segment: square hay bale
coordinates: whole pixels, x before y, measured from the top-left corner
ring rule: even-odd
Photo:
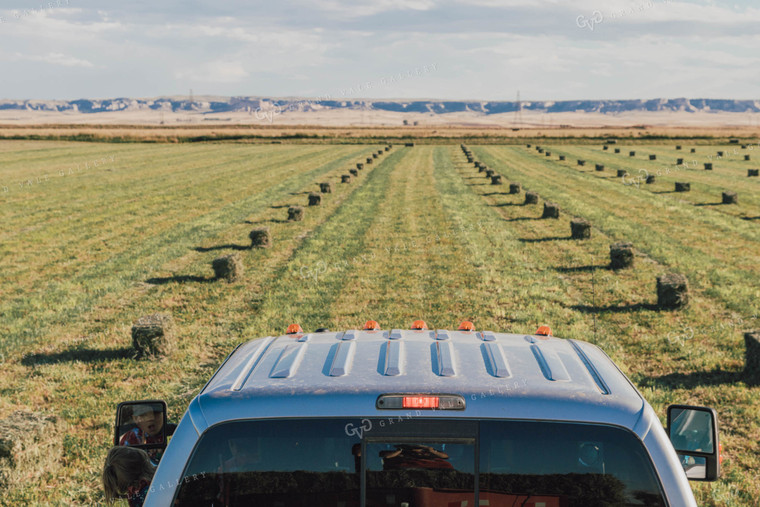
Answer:
[[[359,170],[363,170],[364,168],[364,164],[362,163],[358,163],[357,162],[356,167]]]
[[[731,144],[737,144],[739,143],[739,139],[730,139],[729,142]]]
[[[171,315],[162,313],[155,313],[140,318],[132,325],[131,332],[133,344],[138,357],[163,357],[171,353],[175,347],[174,321]]]
[[[604,171],[605,167],[603,164],[596,164],[595,166],[595,170],[600,172],[603,171]]]
[[[591,237],[591,226],[590,222],[582,218],[575,218],[570,221],[571,231],[571,237],[574,239],[587,239]]]
[[[512,182],[509,186],[509,193],[512,194],[519,194],[521,191],[521,184],[516,182]]]
[[[682,148],[682,146],[680,145],[676,145],[675,148],[677,150],[681,150]]]
[[[491,178],[491,184],[494,185],[502,185],[502,176],[500,175],[493,175]]]
[[[415,145],[415,143],[413,142],[407,142],[406,144],[405,142],[405,147],[414,147]]]
[[[665,309],[676,309],[681,308],[687,305],[689,301],[689,290],[688,281],[686,277],[682,275],[674,273],[670,273],[657,277],[657,289],[658,307]]]
[[[585,160],[579,159],[577,161],[577,165],[580,166],[585,166]]]
[[[494,171],[489,169],[490,170],[486,170],[485,173],[487,178],[490,178],[494,176]]]
[[[615,270],[623,269],[632,266],[635,258],[632,243],[621,242],[619,243],[614,243],[610,245],[610,267]]]
[[[725,191],[723,192],[722,193],[722,203],[725,204],[737,204],[738,202],[738,196],[737,192],[731,191]]]
[[[749,154],[745,154],[744,156],[744,160],[746,161],[750,161],[751,160],[751,156]]]
[[[527,204],[537,204],[539,196],[536,192],[531,192],[529,191],[525,193],[525,199],[524,203]]]
[[[617,177],[622,177],[620,178],[627,176],[627,170],[623,169],[618,169],[617,172]]]
[[[63,443],[66,426],[64,422],[56,416],[27,411],[16,411],[0,421],[0,492],[38,483],[47,472],[55,473],[60,467],[63,454]]]
[[[679,165],[683,165],[684,161],[684,159],[682,158],[677,158],[676,164]]]
[[[319,193],[314,192],[310,192],[308,196],[308,205],[311,206],[316,206],[321,205],[321,194]]]
[[[559,155],[559,159],[560,161],[564,161],[566,160],[566,156],[564,155]]]
[[[260,228],[255,228],[249,233],[249,237],[252,242],[251,248],[257,247],[264,248],[269,248],[271,245],[271,236],[270,231],[268,227],[258,227]]]
[[[690,153],[696,153],[696,148],[691,148]]]
[[[678,192],[686,192],[690,191],[690,183],[686,182],[675,182],[675,191]]]
[[[373,153],[372,156],[373,159],[377,159],[378,158],[378,154],[377,153]]]
[[[304,217],[304,209],[300,206],[290,206],[288,209],[288,221],[302,221]]]
[[[232,254],[223,256],[212,261],[212,268],[214,271],[216,279],[223,279],[229,282],[233,282],[243,275],[243,264],[241,258],[236,252]]]
[[[649,156],[649,160],[656,160],[657,158],[656,154],[650,154]]]
[[[389,152],[391,148],[390,146],[386,146],[384,149],[384,151],[388,152],[388,150]]]
[[[713,164],[711,163],[704,163],[704,169],[707,170],[713,170]]]
[[[656,180],[655,175],[647,175],[646,180],[645,179],[646,184],[651,184],[655,183]]]
[[[603,148],[604,151],[607,151],[609,147],[608,145],[604,145]]]
[[[747,176],[750,177],[758,177],[760,174],[760,169],[748,169],[748,173]]]
[[[557,204],[549,202],[544,202],[544,208],[543,213],[541,218],[559,218],[559,207]]]
[[[629,153],[629,157],[634,157],[636,156],[636,152],[634,151],[630,151]]]
[[[615,148],[614,151],[614,153],[618,154],[621,153],[621,149],[619,148]]]
[[[345,184],[351,183],[351,175],[349,174],[347,175],[342,175],[341,178],[341,182]]]
[[[549,151],[546,151],[545,154],[545,156],[549,157],[553,154]]]
[[[330,193],[332,193],[332,186],[330,182],[322,182],[324,183],[320,183],[320,191],[325,194]]]
[[[545,150],[542,148],[538,148],[538,153],[543,154]]]
[[[745,344],[745,362],[744,375],[751,384],[756,384],[760,383],[760,330],[752,330],[754,331],[749,331],[744,334]]]
[[[356,169],[351,169],[350,168],[349,173],[354,176],[358,176],[358,170]]]
[[[368,157],[366,160],[366,164],[371,164],[373,163],[373,159],[372,157]]]
[[[724,151],[717,151],[717,156],[719,157],[723,157],[724,155]]]
[[[531,144],[527,144],[526,146],[527,148],[531,148]]]

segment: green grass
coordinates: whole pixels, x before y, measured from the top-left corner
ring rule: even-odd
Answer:
[[[420,317],[436,328],[453,328],[462,320],[473,320],[479,329],[532,334],[540,324],[550,324],[556,335],[596,342],[621,366],[662,417],[669,402],[713,405],[720,414],[725,455],[723,478],[715,484],[693,486],[701,505],[751,505],[760,494],[758,443],[760,439],[760,395],[743,381],[743,329],[759,326],[758,222],[741,218],[755,212],[757,189],[740,189],[741,211],[734,213],[698,204],[712,195],[710,188],[741,183],[742,162],[704,174],[695,170],[692,195],[661,194],[595,173],[593,162],[634,170],[650,162],[602,151],[599,146],[564,144],[549,149],[569,156],[565,163],[519,146],[476,146],[472,151],[491,168],[562,207],[560,220],[540,219],[541,205],[523,205],[524,196],[507,194],[508,187],[490,185],[453,145],[397,147],[361,171],[351,184],[341,184],[339,176],[378,147],[366,145],[120,144],[13,141],[0,143],[0,185],[41,177],[41,181],[0,192],[3,282],[0,286],[0,349],[4,373],[0,378],[0,415],[20,408],[58,413],[68,424],[61,470],[47,473],[41,484],[29,484],[3,494],[0,504],[92,504],[102,501],[98,474],[109,445],[111,420],[118,401],[151,397],[166,398],[174,421],[234,346],[251,338],[280,333],[293,321],[305,327],[354,328],[373,318],[385,328],[404,327]],[[139,361],[132,358],[130,328],[134,319],[157,310],[174,315],[180,347],[167,361]],[[692,304],[682,311],[665,312],[655,309],[654,278],[670,270],[687,274],[692,287]],[[211,259],[238,250],[247,268],[242,278],[233,284],[211,282]],[[332,181],[334,190],[300,222],[285,222],[287,205],[302,204],[320,181]],[[616,273],[606,269],[610,242],[631,240],[637,249],[636,267]],[[274,240],[270,249],[245,249],[249,229],[263,225],[270,227]],[[569,240],[569,217],[585,217],[594,224],[591,240]],[[105,157],[106,163],[69,175],[66,168]],[[633,148],[638,152],[671,156],[672,145]],[[577,168],[575,158],[586,158],[591,167]]]

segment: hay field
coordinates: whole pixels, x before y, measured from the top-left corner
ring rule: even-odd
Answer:
[[[493,185],[466,160],[458,145],[396,146],[343,185],[340,177],[382,147],[374,144],[132,144],[5,141],[0,142],[0,268],[4,274],[0,288],[0,419],[18,408],[59,415],[67,423],[61,467],[0,497],[0,504],[94,504],[102,500],[98,475],[110,442],[113,411],[120,400],[153,397],[166,399],[174,421],[234,346],[250,338],[282,333],[289,323],[299,322],[305,330],[355,328],[371,317],[385,328],[404,327],[419,317],[437,329],[453,328],[461,319],[472,319],[478,328],[532,334],[540,324],[550,324],[556,335],[597,343],[617,362],[664,419],[666,404],[677,402],[712,405],[720,412],[724,450],[723,479],[708,486],[692,483],[700,505],[756,505],[760,494],[760,391],[744,382],[742,331],[760,328],[760,178],[748,178],[743,153],[760,154],[758,145],[715,160],[713,172],[701,168],[719,149],[731,153],[735,146],[698,146],[684,142],[680,152],[672,144],[644,145],[556,144],[549,158],[524,145],[472,145],[476,158],[504,177],[505,185]],[[135,360],[129,330],[136,318],[158,311],[173,314],[180,343],[170,359],[162,361]],[[656,309],[655,277],[673,271],[686,275],[691,285],[692,304],[680,312]],[[211,260],[236,251],[245,265],[245,273],[234,283],[214,281]],[[632,241],[637,253],[634,268],[617,272],[607,269],[610,242]],[[248,249],[250,229],[269,226],[273,240],[271,249]],[[587,218],[593,226],[590,240],[570,240],[570,218]],[[307,206],[308,194],[327,181],[333,185],[320,206]],[[540,219],[543,202],[558,203],[560,219]],[[305,206],[304,220],[287,222],[288,206]],[[738,204],[720,205],[721,191],[738,191]],[[691,181],[691,193],[672,193],[674,181]],[[540,194],[539,205],[523,205],[525,189]],[[649,186],[637,179],[641,169],[660,176]],[[509,181],[522,183],[522,193],[509,195]],[[675,167],[675,157],[688,158],[689,166]],[[617,178],[616,169],[626,169],[631,177]]]
[[[252,124],[224,123],[213,125],[195,123],[180,125],[90,124],[59,124],[4,123],[0,113],[0,140],[102,141],[107,142],[165,142],[174,143],[224,141],[263,143],[283,141],[291,143],[380,143],[390,139],[394,142],[424,138],[426,143],[449,144],[463,142],[483,144],[519,143],[532,140],[543,142],[596,143],[598,138],[642,139],[662,142],[671,137],[690,139],[697,143],[727,142],[729,138],[754,139],[757,135],[757,127],[744,125],[724,125],[720,122],[692,125],[685,117],[673,118],[673,123],[663,124],[661,119],[651,122],[617,125],[601,122],[597,125],[589,125],[583,121],[562,126],[555,122],[554,126],[526,125],[516,128],[508,121],[501,124],[482,123],[476,120],[464,122],[447,122],[446,118],[436,117],[415,126],[402,126],[400,117],[394,126],[367,125],[357,120],[333,125],[308,121],[302,124],[283,124],[276,122],[258,121]],[[577,118],[582,119],[587,115],[579,113]]]

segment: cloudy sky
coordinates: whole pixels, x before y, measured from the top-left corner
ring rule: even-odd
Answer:
[[[0,99],[61,99],[187,95],[221,95],[514,100],[519,89],[522,100],[677,98],[760,99],[760,2],[747,0],[720,2],[701,0],[271,0],[133,0],[116,2],[108,0],[0,0]]]

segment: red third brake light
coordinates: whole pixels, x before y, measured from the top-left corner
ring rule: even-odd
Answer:
[[[475,328],[473,323],[469,321],[462,321],[459,326],[457,330],[464,331],[473,331]]]
[[[428,327],[426,323],[422,320],[417,320],[415,321],[414,321],[411,327],[412,330],[424,330],[428,329]]]
[[[553,336],[552,333],[550,326],[543,325],[538,328],[538,329],[535,334],[539,336]]]
[[[378,322],[373,320],[367,320],[364,325],[363,330],[379,330],[380,326]]]
[[[423,408],[427,409],[439,407],[439,396],[403,396],[402,407],[405,408],[414,408],[419,409]]]
[[[286,334],[294,334],[303,333],[303,330],[299,324],[290,324],[287,329]]]

